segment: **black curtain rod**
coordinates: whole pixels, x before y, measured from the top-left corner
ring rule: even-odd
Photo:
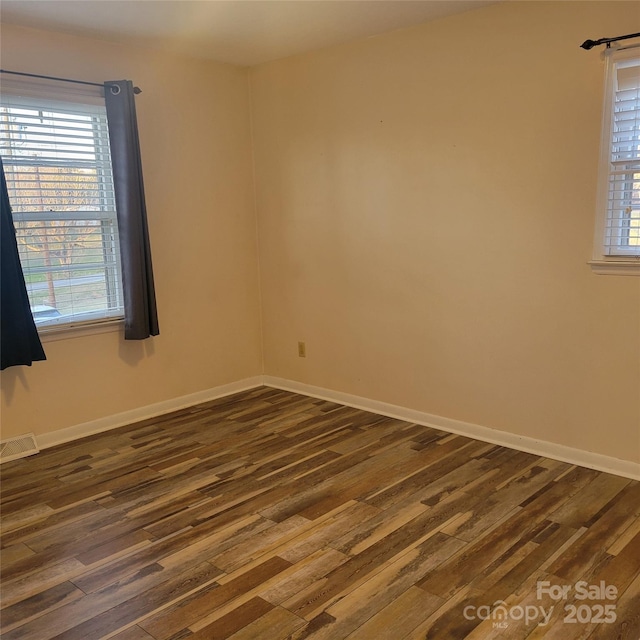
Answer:
[[[611,38],[602,38],[598,40],[587,39],[579,46],[585,50],[589,50],[596,46],[599,46],[603,44],[607,44],[607,48],[610,48],[610,44],[617,41],[622,40],[638,37],[640,37],[640,33],[632,33],[634,34],[629,34]]]
[[[58,77],[36,74],[12,71],[3,69],[0,69],[0,73],[30,77],[35,78],[52,80],[97,87],[103,88],[104,84]],[[134,87],[134,94],[141,94],[141,89],[137,87]]]

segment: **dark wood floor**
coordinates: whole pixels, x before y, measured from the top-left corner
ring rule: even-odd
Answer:
[[[292,639],[402,640],[407,639],[638,639],[640,635],[640,483],[291,393],[261,388],[44,451],[37,456],[5,464],[2,469],[2,639],[7,640],[65,640]],[[609,598],[583,599],[578,582],[609,588]],[[566,586],[566,599],[553,599]]]

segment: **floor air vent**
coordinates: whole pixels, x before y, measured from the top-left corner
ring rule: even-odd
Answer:
[[[25,457],[39,452],[34,434],[28,434],[8,439],[0,442],[0,464],[9,461]]]

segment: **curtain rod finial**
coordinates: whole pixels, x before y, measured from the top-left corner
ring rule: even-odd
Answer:
[[[580,46],[582,48],[586,50],[590,50],[591,49],[599,43],[595,41],[590,39],[586,39]]]

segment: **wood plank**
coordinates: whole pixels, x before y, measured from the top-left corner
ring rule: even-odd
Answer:
[[[607,474],[602,474],[597,476],[589,483],[579,491],[573,495],[570,503],[565,502],[562,506],[550,515],[550,520],[576,528],[583,526],[588,526],[590,519],[619,494],[622,489],[630,484],[631,480]]]
[[[549,567],[549,571],[555,575],[575,581],[601,561],[605,553],[605,549],[613,543],[640,514],[640,482],[634,482],[627,486],[618,494],[608,510],[604,513],[588,529],[569,549]]]
[[[57,609],[49,612],[3,635],[3,640],[45,640],[64,633],[70,633],[70,629],[99,618],[105,613],[124,603],[137,598],[142,594],[154,589],[164,589],[163,585],[188,584],[196,577],[212,580],[221,574],[220,570],[213,568],[208,562],[198,566],[184,567],[179,570],[166,570],[157,564],[153,564],[117,583]],[[96,637],[88,634],[85,638]]]
[[[255,597],[245,603],[240,605],[221,618],[204,627],[200,631],[188,636],[192,640],[210,640],[214,638],[218,640],[226,639],[268,613],[274,608],[272,604],[258,597]]]
[[[527,501],[526,506],[477,541],[469,545],[449,563],[440,568],[417,585],[444,598],[451,597],[459,587],[471,582],[480,572],[486,571],[488,566],[506,553],[511,553],[521,545],[526,543],[537,535],[536,527],[545,521],[548,515],[564,497],[564,487],[562,483],[554,483],[543,492],[539,493],[533,501]],[[545,477],[544,472],[534,476],[539,479]]]
[[[48,589],[72,579],[83,572],[86,567],[74,557],[56,563],[52,562],[36,572],[35,571],[23,577],[17,577],[12,580],[1,580],[0,589],[2,605],[6,607],[36,595]]]
[[[162,612],[152,615],[138,625],[158,640],[166,640],[182,630],[187,628],[243,593],[252,589],[292,565],[287,561],[274,557],[212,590],[198,594],[187,602],[175,605]]]
[[[72,583],[67,581],[55,585],[3,609],[1,613],[3,633],[7,632],[53,610],[80,599],[86,595]]]
[[[219,570],[207,563],[197,566],[157,584],[146,590],[142,590],[114,607],[93,616],[79,624],[73,624],[77,621],[70,621],[72,626],[64,631],[63,636],[66,640],[85,640],[89,638],[100,638],[127,627],[130,623],[140,620],[166,603],[180,598],[193,591],[213,583],[216,577],[220,574]]]
[[[304,621],[289,611],[280,607],[276,607],[255,621],[245,627],[233,635],[229,636],[230,640],[257,640],[261,638],[269,638],[269,640],[283,640],[290,637],[295,631],[304,625]]]
[[[616,613],[617,617],[615,622],[610,624],[603,623],[595,626],[593,632],[588,636],[589,640],[609,640],[614,638],[617,640],[635,640],[640,637],[640,576],[638,576],[616,603]]]
[[[318,639],[323,638],[345,637],[352,633],[373,617],[375,613],[384,609],[399,597],[430,569],[441,563],[465,543],[448,537],[443,534],[437,534],[393,561],[385,564],[377,573],[340,597],[332,604],[324,610],[336,619],[333,624],[325,626],[321,633],[314,634]],[[422,601],[426,611],[432,612],[441,606],[442,601],[439,597],[426,593]]]
[[[133,626],[115,635],[111,636],[110,640],[154,640],[152,636],[147,633],[137,626]]]
[[[7,568],[12,564],[34,555],[35,552],[23,543],[17,543],[5,547],[0,550],[0,566]]]
[[[262,599],[275,605],[279,605],[312,585],[333,569],[343,564],[348,560],[348,556],[330,548],[320,550],[298,561],[294,566],[295,571],[259,593]]]
[[[412,631],[441,605],[440,599],[414,586],[405,591],[369,619],[352,633],[346,636],[346,640],[370,640],[374,638],[378,640],[398,640]]]
[[[347,588],[358,584],[369,575],[378,570],[383,564],[410,548],[418,545],[432,535],[436,534],[439,526],[443,525],[453,516],[457,515],[462,505],[473,499],[468,496],[460,496],[415,518],[411,522],[390,534],[387,538],[369,547],[343,565],[328,573],[323,583],[310,592],[304,591],[291,600],[284,603],[287,608],[308,619],[317,614],[320,607],[332,602]]]
[[[525,640],[637,638],[640,632],[640,483],[314,398],[274,389],[256,388],[73,442],[2,465],[2,603],[0,626],[3,640],[208,640],[216,638],[287,640],[426,640]],[[547,595],[538,598],[537,582],[572,588],[578,580],[616,585],[618,619],[614,625],[565,625],[563,608]],[[507,628],[494,627],[491,620],[466,619],[464,609],[500,602],[513,606],[556,606],[546,627],[511,619]]]

